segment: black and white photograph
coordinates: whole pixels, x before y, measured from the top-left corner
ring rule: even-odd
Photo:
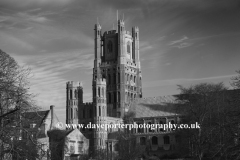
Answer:
[[[0,0],[0,160],[240,160],[240,0],[235,0]]]

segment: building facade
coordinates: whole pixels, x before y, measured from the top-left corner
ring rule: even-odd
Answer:
[[[143,104],[147,99],[142,98],[142,77],[139,52],[139,27],[133,27],[131,33],[125,30],[125,24],[123,20],[118,20],[118,25],[117,30],[112,30],[102,33],[102,29],[100,24],[95,24],[94,29],[94,64],[92,82],[92,102],[88,103],[83,103],[83,88],[81,83],[71,81],[66,83],[66,93],[67,97],[66,104],[66,123],[77,123],[84,124],[85,127],[80,130],[89,140],[90,153],[95,149],[102,149],[107,148],[113,151],[116,141],[109,136],[120,129],[114,128],[110,129],[102,128],[88,128],[89,124],[116,124],[123,123],[123,119],[129,112],[133,112],[137,113],[139,103],[132,103],[135,102],[142,101]],[[155,146],[154,151],[156,148],[156,144],[168,151],[174,142],[170,131],[149,132],[146,130],[141,133],[137,130],[132,132],[134,134],[138,137],[138,142],[144,146],[148,141],[153,143]],[[169,119],[164,116],[169,116],[172,118],[177,114],[166,115],[162,112],[157,112],[152,109],[151,113],[157,113],[157,115],[153,115],[145,114],[148,111],[142,112],[146,115],[144,115],[135,117],[134,121],[128,123],[154,123],[155,121],[154,116],[157,120],[164,119],[160,122],[167,123]],[[163,135],[167,133],[168,134],[165,141]],[[160,101],[155,101],[154,104],[160,103]],[[161,135],[155,136],[160,133],[161,132]],[[148,105],[143,107],[148,108]]]
[[[139,54],[139,31],[138,27],[132,27],[132,33],[125,30],[125,25],[123,20],[119,20],[117,30],[106,31],[102,35],[102,29],[99,23],[94,25],[94,33],[95,37],[94,42],[94,63],[92,83],[92,103],[83,103],[83,86],[78,82],[67,82],[66,87],[66,93],[67,97],[66,104],[66,123],[80,123],[86,125],[90,123],[95,124],[111,124],[122,123],[122,119],[124,116],[125,110],[129,107],[131,100],[142,97],[142,78]],[[90,140],[90,147],[101,148],[105,148],[106,146],[105,142],[110,131],[102,128],[96,129],[84,128],[80,131]]]

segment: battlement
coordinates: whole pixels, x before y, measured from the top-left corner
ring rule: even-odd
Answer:
[[[116,30],[111,30],[110,31],[106,31],[105,30],[104,35],[112,35],[116,34]]]
[[[138,26],[134,26],[133,29],[136,33],[137,30],[138,32],[139,30]]]
[[[106,85],[106,79],[104,78],[98,78],[97,80],[96,78],[96,82],[98,85],[102,85],[100,84],[105,85]]]
[[[82,104],[85,106],[93,106],[93,103],[91,102],[87,102]]]
[[[81,87],[82,89],[82,82],[77,81],[79,82],[69,81],[66,83],[67,88],[72,88]]]
[[[95,24],[95,29],[101,30],[101,25],[99,24]]]
[[[124,25],[124,20],[123,19],[119,19],[118,22],[118,24]]]
[[[125,31],[125,34],[132,36],[131,32],[129,31]]]

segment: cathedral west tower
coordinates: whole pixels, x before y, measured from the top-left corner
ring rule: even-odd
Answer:
[[[124,116],[125,108],[133,99],[142,97],[142,79],[140,63],[139,52],[139,31],[138,27],[132,27],[132,33],[125,30],[125,25],[123,20],[118,20],[118,26],[117,31],[115,30],[107,31],[102,34],[102,30],[100,24],[96,24],[94,33],[95,37],[95,55],[93,73],[93,82],[100,78],[106,79],[106,94],[107,112],[107,116],[113,117],[117,117],[121,118]],[[93,98],[95,93],[93,91]]]

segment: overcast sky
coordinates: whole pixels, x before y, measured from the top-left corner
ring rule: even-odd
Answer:
[[[124,13],[126,30],[131,31],[131,26],[138,26],[140,30],[140,53],[143,81],[143,97],[150,97],[176,94],[180,92],[177,89],[177,84],[185,86],[202,82],[224,82],[228,87],[230,79],[240,67],[240,4],[238,0],[117,0],[22,0],[0,0],[0,49],[11,55],[21,64],[31,67],[34,76],[31,80],[31,92],[37,94],[36,100],[43,109],[48,109],[50,105],[55,105],[58,116],[62,121],[65,121],[66,87],[66,81],[82,81],[84,89],[84,102],[90,102],[92,94],[91,87],[94,50],[94,45],[93,28],[98,18],[103,30],[103,31],[112,30],[117,21],[116,12],[118,9],[120,19]]]

